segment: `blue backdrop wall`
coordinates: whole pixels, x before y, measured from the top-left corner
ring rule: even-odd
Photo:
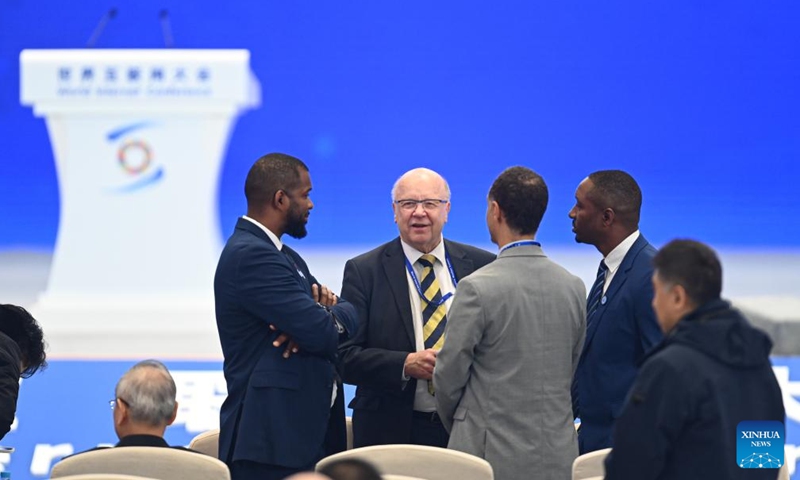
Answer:
[[[694,236],[718,246],[763,250],[800,248],[800,196],[795,193],[800,166],[800,4],[794,1],[678,0],[662,3],[609,0],[604,2],[458,1],[311,2],[175,0],[82,0],[78,2],[0,0],[0,249],[53,249],[59,221],[59,193],[52,151],[44,121],[19,104],[19,52],[25,48],[82,48],[100,19],[113,6],[118,12],[98,40],[97,48],[164,48],[158,13],[167,8],[176,48],[246,48],[252,52],[252,67],[262,86],[263,106],[242,116],[232,133],[216,191],[221,239],[230,235],[236,217],[244,212],[243,179],[252,162],[263,153],[280,150],[300,157],[311,166],[316,206],[303,244],[322,247],[373,246],[397,235],[389,210],[389,187],[407,169],[424,165],[442,172],[451,183],[454,198],[447,235],[469,243],[489,243],[484,224],[485,196],[493,178],[508,165],[525,164],[540,172],[550,185],[551,203],[538,237],[547,245],[573,245],[568,216],[576,185],[591,171],[608,168],[628,169],[639,181],[645,193],[642,230],[656,245],[676,236]],[[16,430],[3,441],[20,447],[11,464],[15,478],[45,478],[53,461],[65,454],[114,440],[107,403],[117,378],[132,362],[54,362],[47,376],[24,382]],[[170,368],[184,372],[184,383],[201,385],[183,400],[188,410],[168,435],[173,443],[185,443],[214,419],[224,392],[214,380],[190,371],[219,371],[219,363],[172,362]],[[800,414],[796,400],[798,376],[787,372],[784,383],[790,451],[796,453]],[[800,368],[794,359],[775,359],[778,367]],[[52,391],[70,393],[65,403],[53,402]],[[63,416],[56,429],[50,418]]]
[[[311,166],[316,206],[305,242],[310,245],[374,245],[396,235],[389,211],[389,187],[400,173],[415,166],[434,167],[450,179],[454,203],[447,234],[463,241],[489,243],[484,224],[485,195],[494,176],[507,166],[524,163],[542,173],[551,187],[551,204],[539,236],[550,245],[573,243],[568,217],[575,187],[588,172],[604,168],[623,168],[634,174],[645,191],[643,231],[657,244],[676,236],[695,236],[719,246],[800,247],[800,224],[794,216],[800,205],[795,189],[800,151],[800,28],[800,4],[788,0],[770,2],[683,0],[659,4],[612,0],[599,3],[571,2],[242,2],[139,0],[60,2],[2,0],[0,12],[0,248],[52,249],[58,226],[58,183],[45,123],[19,104],[19,52],[24,48],[82,48],[101,16],[112,6],[119,10],[96,44],[100,48],[161,48],[163,43],[158,16],[162,8],[167,8],[177,48],[248,48],[252,53],[252,66],[263,88],[263,106],[242,116],[231,137],[217,192],[222,238],[230,233],[236,216],[244,212],[243,177],[255,158],[269,151],[283,151],[303,158]]]

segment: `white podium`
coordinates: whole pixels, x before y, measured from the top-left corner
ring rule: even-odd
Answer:
[[[219,350],[213,311],[213,276],[221,245],[217,209],[218,173],[234,119],[242,111],[260,104],[259,85],[249,69],[249,52],[245,50],[24,50],[21,54],[21,102],[33,106],[35,115],[45,117],[54,152],[60,189],[60,224],[47,288],[32,311],[41,322],[54,354],[82,356],[120,354],[125,356],[156,355],[214,356]],[[152,340],[129,351],[121,351],[114,338],[132,339],[139,337]]]

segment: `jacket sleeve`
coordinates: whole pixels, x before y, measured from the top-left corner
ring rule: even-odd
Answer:
[[[290,335],[304,352],[333,358],[337,351],[339,335],[332,317],[325,309],[312,299],[306,288],[299,283],[293,270],[280,252],[271,252],[265,248],[253,248],[240,256],[236,270],[239,300],[244,309],[253,315],[275,325],[277,329]]]
[[[0,440],[9,432],[15,416],[19,387],[20,373],[20,356],[17,346],[10,341],[0,343]]]
[[[354,306],[342,298],[340,297],[336,305],[331,308],[331,310],[335,316],[337,321],[344,327],[345,331],[340,335],[339,340],[341,342],[345,341],[356,333],[358,329],[358,317]]]
[[[436,390],[437,411],[447,431],[452,430],[453,418],[468,383],[474,359],[474,352],[483,335],[486,324],[485,314],[479,293],[468,278],[461,282],[448,314],[449,320],[445,331],[446,339],[442,348],[437,357],[434,373],[434,386]]]
[[[336,305],[330,308],[337,321],[341,324],[345,331],[339,335],[339,343],[343,342],[355,334],[358,326],[358,318],[354,307],[340,296]],[[322,285],[310,271],[304,260],[298,256],[298,260],[302,265],[308,274],[308,278],[311,285],[317,285],[318,289]]]
[[[692,399],[692,388],[686,386],[686,377],[670,364],[654,356],[642,368],[631,390],[626,404],[614,427],[614,448],[606,461],[606,480],[634,478],[642,480],[647,480],[660,478],[671,450],[690,418]]]
[[[409,352],[391,350],[369,346],[369,329],[373,327],[373,323],[380,325],[381,318],[370,318],[371,293],[366,287],[356,262],[349,260],[345,266],[341,297],[353,304],[358,320],[358,328],[355,335],[341,345],[339,350],[341,375],[344,382],[378,390],[401,391],[410,383],[403,380],[404,365]],[[395,308],[392,304],[384,308]]]

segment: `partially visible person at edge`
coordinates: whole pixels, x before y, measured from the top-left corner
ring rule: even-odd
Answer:
[[[0,307],[0,440],[9,432],[14,421],[21,378],[28,378],[38,371],[46,367],[46,345],[42,329],[30,313],[22,307],[3,303]]]
[[[779,462],[765,454],[765,447],[748,448],[745,452],[737,451],[739,423],[745,421],[775,421],[782,427],[785,416],[781,390],[773,372],[769,357],[772,343],[763,332],[751,326],[741,313],[720,297],[722,285],[722,268],[714,251],[704,244],[690,240],[675,240],[664,246],[654,258],[655,271],[652,279],[655,295],[652,302],[661,328],[666,336],[663,342],[648,354],[632,388],[627,402],[616,424],[613,449],[606,461],[606,480],[639,480],[774,479],[778,477]]]

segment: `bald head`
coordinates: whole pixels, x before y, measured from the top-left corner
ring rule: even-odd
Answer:
[[[448,184],[442,176],[436,172],[428,168],[420,167],[408,171],[399,177],[393,186],[391,194],[393,201],[400,199],[398,196],[399,191],[412,185],[420,183],[427,183],[433,185],[441,189],[446,193],[443,199],[450,200],[450,189]]]
[[[300,473],[294,474],[290,476],[285,478],[284,480],[332,480],[328,476],[321,474],[313,472],[302,472]]]

